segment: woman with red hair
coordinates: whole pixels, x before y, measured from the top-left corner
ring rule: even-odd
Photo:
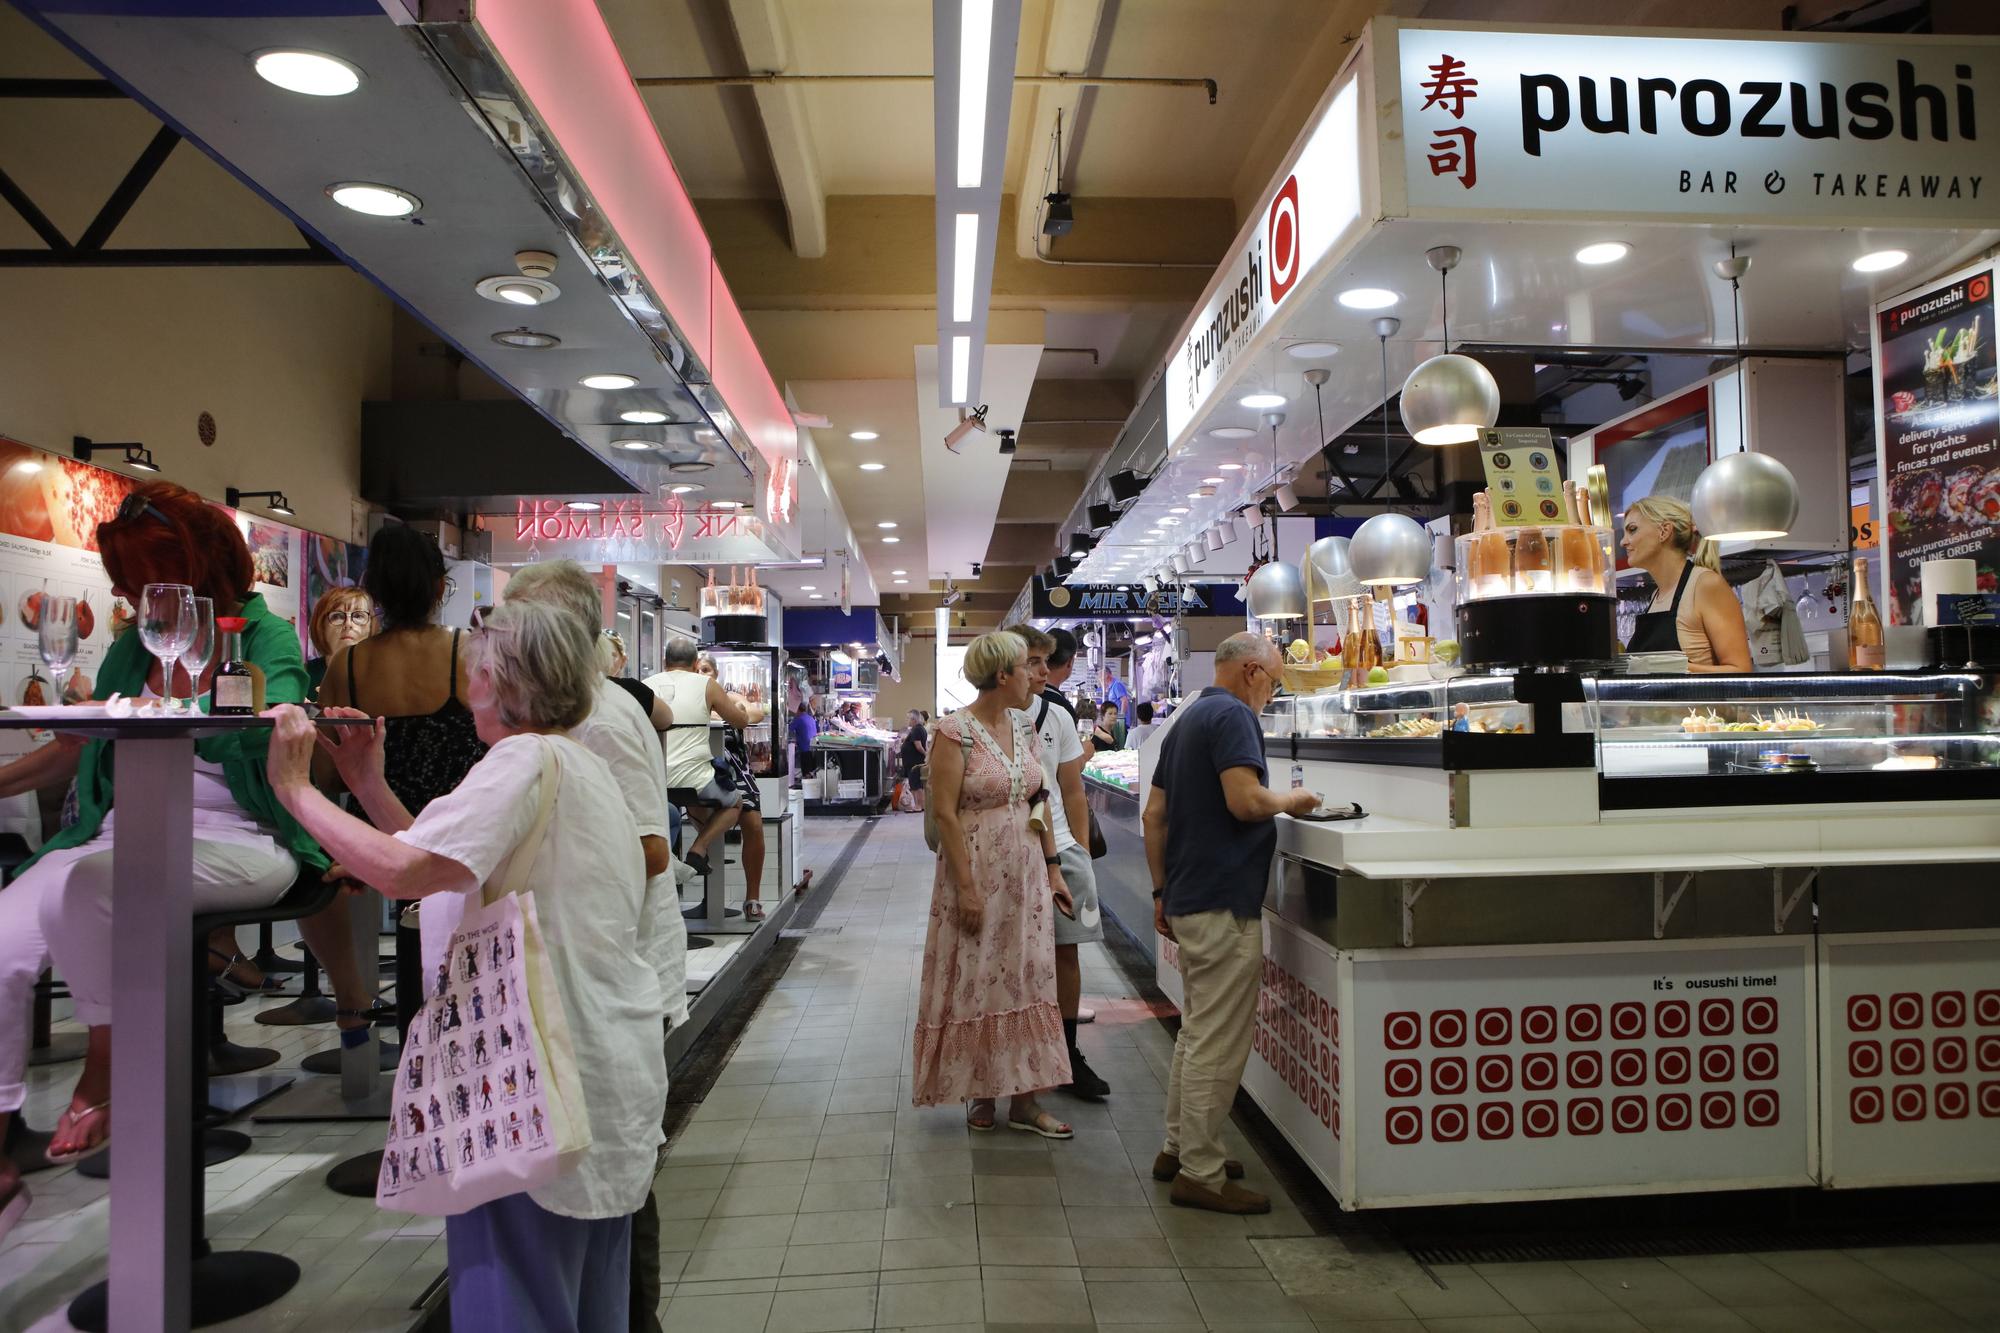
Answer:
[[[49,953],[69,985],[77,1015],[90,1029],[86,1064],[47,1151],[51,1161],[72,1161],[103,1149],[109,1136],[113,771],[110,742],[60,740],[0,769],[0,793],[12,794],[76,780],[77,819],[53,836],[0,894],[0,1131],[21,1105],[32,985]],[[136,487],[114,518],[98,526],[98,543],[115,593],[135,605],[149,582],[183,582],[213,600],[217,615],[243,618],[243,656],[263,671],[268,703],[302,702],[307,686],[296,631],[253,593],[250,551],[230,516],[181,486],[157,481]],[[278,803],[264,771],[269,732],[255,728],[199,740],[194,767],[194,906],[197,912],[268,904],[288,890],[302,864],[324,869],[328,858]],[[135,633],[115,638],[97,675],[96,697],[201,694],[208,676],[169,682]],[[17,1174],[0,1158],[0,1232],[25,1196]]]

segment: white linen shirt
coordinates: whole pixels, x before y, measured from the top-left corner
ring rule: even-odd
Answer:
[[[1032,700],[1028,710],[1018,710],[1031,730],[1036,730],[1039,742],[1039,752],[1048,794],[1055,845],[1058,853],[1080,845],[1070,829],[1058,777],[1060,765],[1083,757],[1083,749],[1075,720],[1064,706],[1045,696]],[[1047,706],[1040,728],[1034,726],[1035,716]]]
[[[631,1214],[644,1202],[654,1176],[667,1086],[655,969],[640,952],[639,927],[645,880],[637,830],[606,764],[569,737],[525,734],[501,739],[450,794],[434,799],[397,839],[463,865],[482,886],[532,830],[539,808],[545,749],[553,746],[560,760],[560,784],[544,841],[528,877],[555,984],[572,1036],[593,1143],[553,1184],[529,1192],[539,1206],[564,1217],[603,1220]],[[445,893],[426,897],[419,911],[426,976],[435,972],[463,912],[466,895]]]
[[[643,707],[626,691],[606,678],[600,682],[594,711],[569,735],[607,763],[642,837],[656,836],[670,843],[665,766],[658,735]],[[640,928],[641,953],[654,965],[667,1015],[677,1027],[687,1022],[686,969],[687,933],[681,911],[677,878],[670,863],[669,870],[648,880]]]

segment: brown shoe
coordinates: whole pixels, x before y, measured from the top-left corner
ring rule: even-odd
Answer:
[[[1154,1179],[1163,1183],[1173,1181],[1181,1171],[1180,1157],[1163,1151],[1157,1154],[1150,1172]],[[1246,1176],[1242,1162],[1229,1158],[1224,1164],[1226,1177],[1230,1180],[1241,1180]]]
[[[1271,1211],[1270,1198],[1227,1180],[1220,1191],[1210,1190],[1195,1183],[1183,1174],[1175,1178],[1170,1195],[1170,1202],[1176,1206],[1202,1209],[1232,1215],[1266,1214]]]

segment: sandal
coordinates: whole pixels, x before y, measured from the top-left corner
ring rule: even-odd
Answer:
[[[263,976],[259,985],[251,985],[236,979],[231,973],[239,965],[255,966],[254,961],[240,953],[230,956],[217,949],[211,947],[208,951],[212,957],[223,960],[223,967],[211,977],[214,983],[229,994],[239,998],[251,995],[271,996],[283,994],[286,983],[282,980],[268,975]]]
[[[762,921],[766,919],[766,910],[761,901],[752,899],[744,901],[743,908],[743,913],[745,921]]]
[[[990,1099],[975,1099],[968,1107],[967,1124],[970,1129],[979,1132],[991,1132],[997,1128],[995,1103]]]
[[[57,1123],[55,1134],[61,1136],[66,1128],[73,1129],[90,1117],[102,1114],[107,1117],[111,1102],[107,1100],[81,1109],[73,1106],[64,1110]],[[59,1165],[75,1163],[96,1155],[109,1147],[109,1130],[95,1143],[67,1153],[50,1148],[46,1153],[49,1161]]]
[[[1073,1138],[1074,1131],[1072,1126],[1056,1119],[1053,1115],[1038,1108],[1032,1120],[1017,1119],[1010,1113],[1007,1122],[1010,1129],[1033,1133],[1047,1139],[1066,1140]]]

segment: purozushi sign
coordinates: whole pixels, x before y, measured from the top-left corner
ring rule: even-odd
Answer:
[[[2000,48],[1990,39],[1859,41],[1845,38],[1779,39],[1731,32],[1725,39],[1401,26],[1397,35],[1406,183],[1409,206],[1553,213],[1785,215],[1815,222],[1855,219],[1937,226],[2000,216]]]

